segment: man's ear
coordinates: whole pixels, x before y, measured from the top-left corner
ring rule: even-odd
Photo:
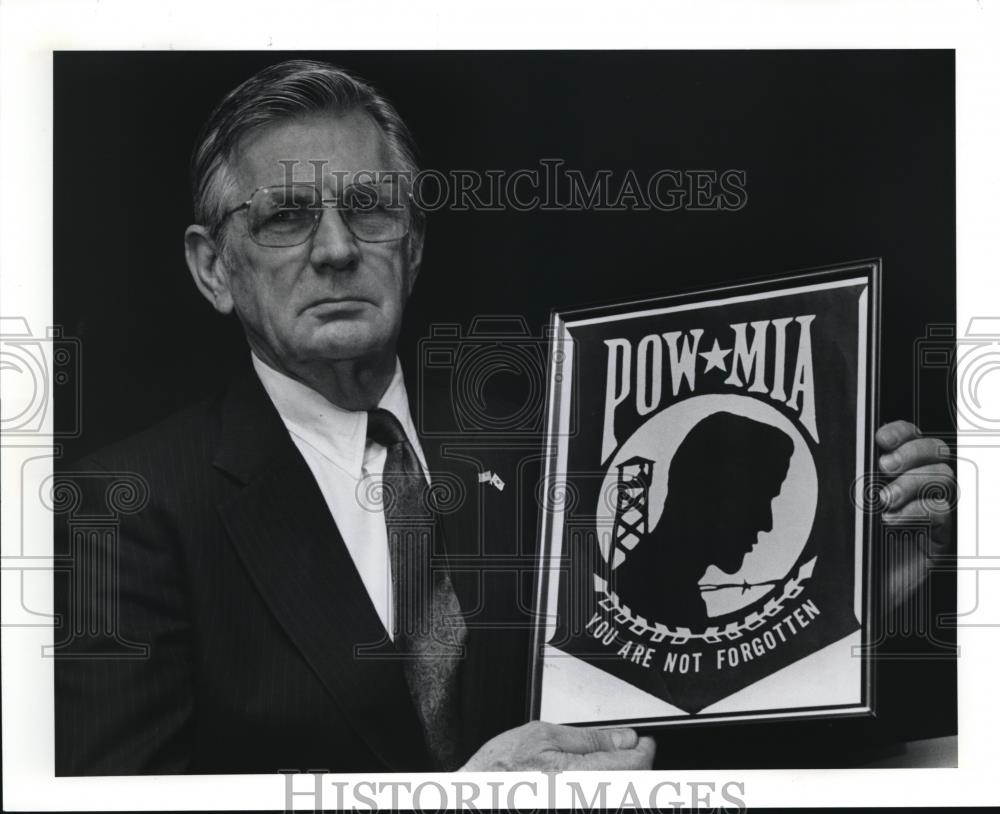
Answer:
[[[219,249],[206,228],[199,225],[190,225],[185,232],[185,253],[187,264],[198,289],[217,311],[223,314],[230,314],[233,309],[233,300],[230,286],[229,271],[222,259]]]

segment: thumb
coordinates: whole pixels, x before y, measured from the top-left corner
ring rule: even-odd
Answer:
[[[635,730],[628,728],[621,728],[609,730],[609,735],[614,748],[619,749],[631,749],[636,747],[640,740],[639,736]]]
[[[638,736],[634,730],[627,728],[602,729],[598,728],[581,728],[566,726],[559,726],[554,728],[551,735],[554,745],[562,751],[575,754],[582,754],[606,752],[634,748],[638,741]]]

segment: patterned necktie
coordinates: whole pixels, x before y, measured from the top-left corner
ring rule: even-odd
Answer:
[[[396,648],[403,658],[404,675],[423,726],[429,751],[441,769],[457,769],[461,761],[459,713],[459,669],[467,631],[445,563],[432,561],[436,520],[428,501],[430,493],[421,464],[400,423],[393,414],[381,408],[369,412],[367,438],[387,449],[382,481],[382,492],[389,547],[393,594],[393,637]]]

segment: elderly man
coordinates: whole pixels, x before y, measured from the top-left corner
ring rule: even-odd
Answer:
[[[250,347],[250,364],[221,394],[91,458],[81,470],[138,473],[149,485],[149,504],[122,523],[118,543],[114,637],[142,651],[138,658],[88,658],[103,651],[91,636],[68,641],[56,672],[57,774],[262,772],[300,768],[355,771],[458,769],[639,769],[651,766],[654,741],[629,729],[583,729],[525,722],[529,618],[517,600],[510,563],[531,563],[508,528],[487,519],[514,513],[500,491],[468,498],[480,467],[419,434],[395,351],[403,313],[421,265],[424,220],[406,185],[416,168],[409,131],[391,105],[366,84],[327,64],[293,61],[269,67],[229,93],[203,129],[192,163],[196,221],[185,233],[187,261],[196,286],[219,313],[237,315]],[[884,427],[878,442],[894,456],[890,471],[916,476],[899,481],[890,508],[904,518],[922,483],[948,475],[938,446],[905,424]],[[100,565],[97,555],[77,561],[75,584],[86,583]],[[467,498],[444,508],[426,500],[438,486]],[[510,472],[517,471],[515,451],[496,448],[493,456],[511,456]],[[72,597],[61,596],[61,610],[73,615]]]

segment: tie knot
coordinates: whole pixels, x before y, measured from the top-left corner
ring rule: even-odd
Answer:
[[[387,448],[408,440],[400,421],[389,411],[380,408],[368,412],[367,431],[367,438]]]

